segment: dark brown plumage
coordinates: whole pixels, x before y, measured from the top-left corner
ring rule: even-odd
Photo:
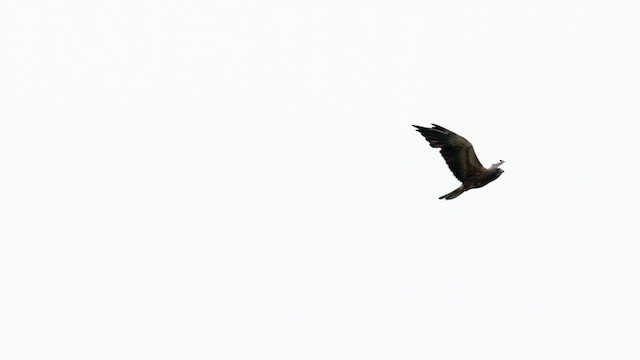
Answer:
[[[461,186],[453,191],[438,198],[450,200],[456,198],[464,192],[471,189],[482,187],[498,178],[504,171],[498,167],[505,161],[494,164],[488,169],[482,166],[475,153],[471,143],[461,136],[436,124],[432,124],[433,128],[427,128],[415,125],[413,125],[426,139],[432,148],[440,148],[440,152],[456,178],[463,183]]]

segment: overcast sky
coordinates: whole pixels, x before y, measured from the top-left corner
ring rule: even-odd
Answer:
[[[7,359],[560,359],[640,359],[640,266],[638,130],[640,115],[640,4],[636,1],[222,1],[113,0],[109,1],[41,1],[3,0],[0,4],[0,284],[0,357]],[[447,202],[437,199],[460,185],[437,152],[410,125],[440,124],[470,139],[485,167],[503,158],[505,174],[497,181]]]

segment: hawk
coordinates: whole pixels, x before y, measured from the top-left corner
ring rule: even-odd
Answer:
[[[413,125],[416,129],[429,143],[432,148],[440,148],[440,152],[445,160],[448,166],[458,180],[462,182],[462,185],[453,191],[438,198],[449,200],[456,198],[464,192],[471,189],[482,187],[495,180],[504,172],[498,167],[505,162],[501,160],[487,169],[479,161],[470,142],[461,136],[445,128],[432,123],[433,127],[427,128],[421,126]]]

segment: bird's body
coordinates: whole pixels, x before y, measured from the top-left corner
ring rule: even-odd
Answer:
[[[413,125],[426,139],[429,143],[431,147],[440,148],[440,152],[456,178],[462,182],[461,186],[450,193],[442,196],[439,198],[450,200],[456,198],[464,192],[471,189],[482,187],[498,178],[504,171],[498,167],[503,163],[502,159],[499,163],[493,165],[488,169],[482,166],[476,155],[471,143],[461,136],[436,124],[432,124],[433,128],[427,128],[415,125]]]

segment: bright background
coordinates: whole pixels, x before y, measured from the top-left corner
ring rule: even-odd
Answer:
[[[4,0],[0,5],[0,357],[4,359],[612,359],[640,359],[640,266],[638,128],[640,116],[640,4],[636,1],[231,1],[83,1]],[[459,186],[439,155],[410,125],[436,122],[470,139],[485,167],[503,158],[505,173],[498,181],[448,202],[437,198]]]

